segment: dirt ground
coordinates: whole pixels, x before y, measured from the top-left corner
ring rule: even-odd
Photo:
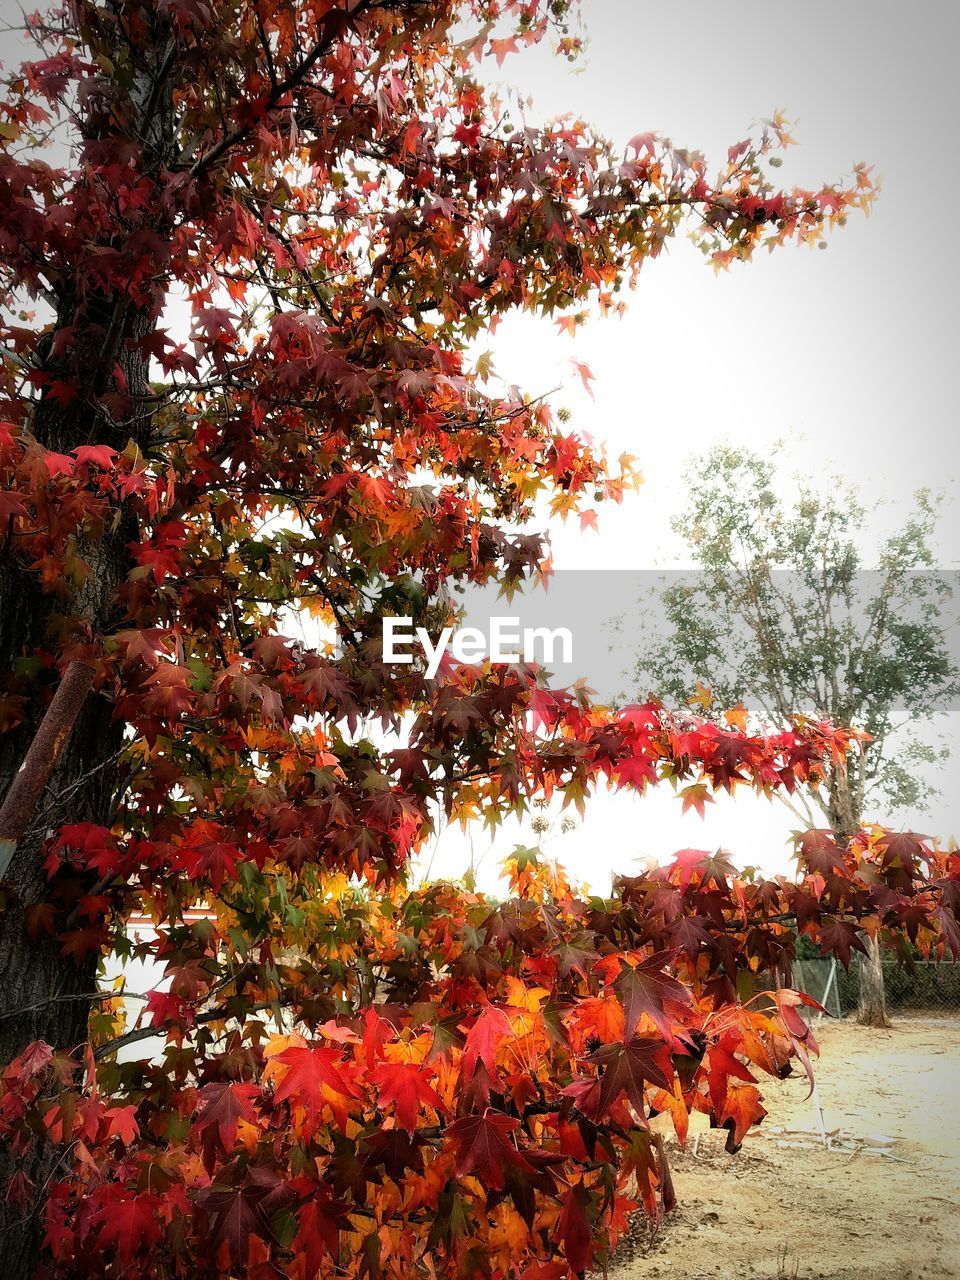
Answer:
[[[960,1276],[960,1021],[900,1020],[892,1031],[867,1031],[851,1023],[824,1023],[817,1032],[822,1052],[816,1072],[826,1131],[838,1130],[838,1149],[826,1151],[818,1140],[816,1111],[803,1075],[781,1082],[764,1079],[761,1085],[769,1115],[735,1156],[724,1153],[725,1132],[692,1131],[685,1152],[672,1143],[669,1150],[679,1204],[647,1252],[645,1242],[636,1237],[621,1244],[623,1263],[611,1271],[611,1280],[795,1280],[935,1280]],[[851,1154],[851,1140],[879,1142]]]

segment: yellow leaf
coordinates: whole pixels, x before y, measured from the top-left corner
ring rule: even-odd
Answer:
[[[708,710],[713,702],[713,697],[712,692],[709,687],[698,681],[696,687],[694,694],[687,699],[688,705],[696,705],[700,707],[704,710]]]
[[[748,712],[746,708],[742,703],[724,712],[724,717],[728,725],[741,731],[746,731]]]

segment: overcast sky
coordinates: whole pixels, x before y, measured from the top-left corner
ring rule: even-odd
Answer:
[[[595,320],[570,339],[534,316],[508,318],[491,343],[500,373],[536,393],[564,384],[556,399],[615,456],[625,450],[638,455],[647,484],[620,509],[603,509],[598,534],[557,529],[553,543],[558,568],[647,567],[683,562],[666,525],[683,500],[681,473],[687,460],[722,437],[761,449],[784,437],[798,470],[828,483],[831,472],[856,480],[866,495],[888,500],[876,523],[879,536],[906,515],[912,491],[928,485],[949,495],[956,475],[957,257],[954,240],[960,189],[956,159],[958,9],[952,4],[813,0],[803,5],[673,1],[668,4],[583,0],[589,51],[575,70],[542,47],[507,60],[500,75],[532,98],[531,121],[569,112],[589,120],[622,147],[636,133],[655,128],[682,145],[721,159],[754,121],[782,108],[795,123],[797,142],[779,172],[785,184],[815,185],[842,177],[860,159],[873,165],[884,187],[869,219],[854,216],[823,252],[789,246],[716,277],[693,246],[681,239],[645,271],[622,320]],[[729,846],[738,860],[778,872],[788,866],[787,836],[799,823],[780,806],[746,796],[720,800],[703,822],[664,791],[646,797],[600,796],[576,831],[552,840],[550,847],[573,871],[604,888],[615,869],[630,871],[634,857],[692,847]],[[922,813],[897,815],[897,822],[941,835],[960,834],[956,754],[944,770],[942,797]],[[472,839],[486,881],[520,832],[511,828],[492,843],[479,832]],[[957,509],[942,513],[939,552],[944,566],[956,566],[960,552]],[[443,839],[433,869],[454,873],[463,867],[465,840],[454,836]],[[568,361],[574,356],[590,365],[596,377],[593,401],[583,393]]]
[[[582,540],[573,530],[555,535],[557,564],[572,567],[621,564],[640,567],[677,556],[663,526],[682,498],[677,486],[685,459],[723,436],[760,448],[786,436],[800,470],[815,476],[837,472],[861,482],[865,493],[891,499],[890,522],[906,509],[913,488],[947,488],[956,474],[957,256],[954,241],[960,182],[956,160],[958,9],[954,4],[863,2],[754,5],[735,0],[721,9],[696,0],[660,4],[583,0],[589,51],[575,70],[543,47],[507,60],[501,73],[533,99],[532,120],[569,112],[588,119],[621,147],[636,133],[656,128],[681,145],[721,159],[752,123],[781,107],[794,122],[798,146],[785,153],[783,183],[817,184],[844,176],[859,159],[873,165],[884,187],[869,219],[855,215],[824,252],[790,246],[717,276],[687,240],[676,240],[660,260],[645,267],[624,319],[593,322],[570,339],[535,317],[512,317],[493,341],[500,373],[538,391],[564,382],[563,400],[615,456],[625,448],[639,456],[648,483],[621,512],[604,512],[600,533]],[[958,512],[944,513],[941,549],[945,564],[957,563]],[[584,395],[568,363],[574,354],[596,374],[593,402]]]

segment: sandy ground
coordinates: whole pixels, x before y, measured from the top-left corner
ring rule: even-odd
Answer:
[[[827,1131],[838,1129],[853,1139],[895,1139],[887,1148],[897,1159],[861,1152],[826,1151],[816,1142],[817,1115],[804,1077],[761,1082],[769,1115],[736,1156],[724,1153],[724,1133],[701,1131],[696,1152],[692,1135],[685,1151],[669,1146],[679,1205],[650,1247],[638,1237],[621,1243],[623,1263],[611,1271],[611,1280],[677,1277],[686,1280],[930,1280],[960,1276],[960,1021],[901,1020],[891,1032],[866,1031],[850,1023],[825,1023],[817,1032],[821,1047],[817,1081]]]

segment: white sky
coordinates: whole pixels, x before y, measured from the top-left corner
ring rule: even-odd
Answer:
[[[758,6],[738,0],[719,9],[700,0],[674,0],[670,5],[583,0],[590,50],[576,70],[541,48],[508,59],[500,75],[532,98],[531,121],[567,112],[586,118],[621,146],[636,133],[656,128],[680,144],[721,158],[752,122],[781,107],[794,122],[797,143],[778,172],[784,183],[816,184],[843,176],[859,159],[874,165],[884,187],[870,219],[855,216],[824,252],[789,247],[716,277],[690,243],[677,240],[660,260],[645,267],[624,319],[593,320],[571,339],[535,316],[508,317],[490,344],[499,374],[535,393],[563,385],[554,402],[571,408],[576,425],[607,444],[611,456],[637,454],[647,483],[624,507],[603,509],[599,533],[580,534],[573,526],[553,532],[557,568],[643,568],[684,563],[667,525],[683,500],[680,476],[686,461],[722,437],[757,448],[786,437],[797,469],[815,478],[840,473],[886,504],[876,523],[880,535],[906,514],[912,490],[926,485],[950,493],[958,468],[955,401],[957,264],[952,225],[960,190],[954,153],[958,98],[955,59],[960,22],[953,4],[857,1]],[[746,795],[720,799],[702,822],[665,791],[644,797],[599,796],[576,831],[551,841],[549,848],[570,870],[601,888],[639,854],[665,855],[678,848],[728,846],[738,862],[778,872],[788,866],[786,839],[797,823],[780,805]],[[897,823],[940,835],[960,834],[956,758],[942,780],[943,796],[924,813],[897,815]],[[483,884],[495,881],[496,861],[531,833],[509,830],[495,840],[473,836]],[[455,874],[471,860],[464,838],[450,832],[433,857],[433,871]],[[941,523],[941,563],[954,568],[958,559],[957,511],[949,508]],[[591,401],[569,363],[572,356],[589,364],[596,378]],[[960,716],[945,725],[956,734]]]
[[[502,71],[532,99],[531,119],[569,112],[587,118],[619,145],[650,127],[721,159],[753,121],[781,107],[795,122],[799,146],[786,152],[782,181],[814,184],[842,176],[858,159],[874,165],[884,187],[870,219],[854,216],[824,252],[788,247],[716,277],[690,243],[680,239],[645,269],[624,320],[597,320],[570,338],[531,316],[506,320],[492,343],[500,373],[538,391],[564,383],[563,401],[575,411],[577,423],[608,444],[614,456],[625,449],[639,456],[648,483],[637,499],[619,512],[605,511],[599,539],[562,532],[555,537],[557,567],[649,567],[652,559],[676,559],[663,530],[682,497],[677,488],[683,463],[723,435],[757,448],[786,436],[800,467],[812,476],[837,471],[903,511],[915,487],[946,487],[957,473],[956,410],[953,394],[958,276],[951,223],[960,193],[960,178],[952,160],[958,101],[954,57],[960,26],[954,5],[829,2],[763,8],[737,0],[722,11],[695,0],[656,7],[613,0],[583,0],[590,50],[576,71],[541,47],[507,60]],[[589,364],[597,378],[591,402],[567,362],[573,355]],[[944,523],[944,563],[957,563],[957,512],[949,512]]]

